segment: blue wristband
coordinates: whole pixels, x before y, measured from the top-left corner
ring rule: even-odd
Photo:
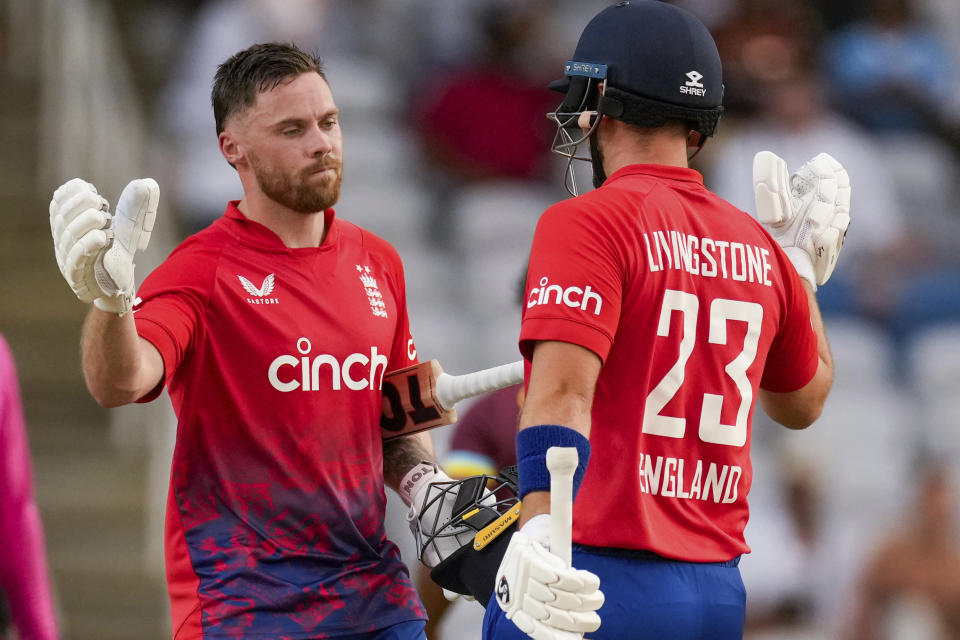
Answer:
[[[575,498],[582,482],[590,455],[590,444],[588,439],[576,430],[565,426],[547,424],[524,428],[517,434],[518,479],[518,494],[521,499],[530,491],[550,491],[550,476],[546,463],[546,452],[551,446],[574,447],[578,450],[578,465],[573,477],[573,494]]]

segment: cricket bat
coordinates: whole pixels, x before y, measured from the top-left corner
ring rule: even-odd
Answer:
[[[562,447],[554,446],[547,449],[546,462],[550,477],[550,552],[564,560],[568,568],[572,562],[572,525],[573,479],[578,463],[578,450],[574,447]]]
[[[455,405],[462,400],[523,382],[523,360],[463,375],[451,375],[444,372],[438,361],[434,359],[385,374],[382,383],[382,412],[380,421],[383,441],[454,423],[457,419]]]

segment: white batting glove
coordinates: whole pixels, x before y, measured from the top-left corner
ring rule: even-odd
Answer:
[[[454,517],[453,509],[458,493],[456,488],[459,484],[433,463],[422,462],[406,474],[399,487],[399,495],[409,507],[407,515],[408,523],[416,540],[421,562],[428,567],[434,567],[463,546],[473,543],[476,531],[465,525],[447,526]]]
[[[114,215],[110,214],[108,204],[93,185],[80,179],[71,179],[55,191],[49,207],[51,228],[57,262],[63,276],[79,299],[86,303],[93,303],[102,310],[123,315],[130,311],[135,291],[133,258],[136,252],[146,250],[154,223],[159,199],[159,187],[153,179],[134,179],[123,189]]]
[[[513,534],[496,576],[495,591],[498,605],[519,629],[535,640],[580,640],[584,633],[595,631],[600,625],[600,618],[596,611],[603,605],[604,597],[599,588],[599,578],[591,572],[568,567],[563,560],[549,551],[550,514],[540,514],[531,519],[518,531]]]
[[[851,192],[849,177],[841,164],[828,154],[822,153],[805,163],[793,174],[789,176],[785,161],[771,151],[761,151],[754,157],[753,178],[758,220],[766,226],[772,235],[783,248],[801,277],[808,281],[814,288],[827,282],[835,267],[850,221],[849,215]]]

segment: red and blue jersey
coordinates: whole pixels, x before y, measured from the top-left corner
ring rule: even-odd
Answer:
[[[603,359],[592,410],[591,459],[574,506],[573,542],[600,547],[648,550],[670,558],[700,562],[725,562],[749,550],[742,533],[748,517],[747,494],[751,486],[750,439],[758,388],[789,393],[810,382],[818,365],[817,345],[805,292],[795,270],[779,246],[753,218],[706,190],[696,170],[655,165],[629,165],[612,174],[600,189],[551,207],[539,220],[531,252],[520,346],[529,361],[535,341],[553,340],[579,344]]]
[[[408,324],[402,266],[394,248],[374,235],[326,212],[327,234],[321,247],[288,249],[270,229],[245,218],[231,202],[223,218],[185,241],[142,283],[135,315],[138,334],[158,348],[165,366],[165,381],[179,421],[166,514],[166,563],[175,638],[319,638],[358,633],[426,617],[396,546],[384,536],[385,499],[380,428],[381,383],[384,373],[417,362]]]

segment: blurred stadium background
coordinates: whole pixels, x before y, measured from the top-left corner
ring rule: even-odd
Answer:
[[[78,357],[79,330],[85,313],[59,277],[51,248],[46,204],[55,186],[73,176],[92,180],[111,201],[130,177],[154,176],[162,187],[160,216],[150,251],[138,266],[139,280],[185,235],[209,223],[238,192],[239,183],[218,153],[208,92],[216,64],[255,41],[290,40],[322,54],[343,119],[346,175],[338,215],[373,229],[394,243],[406,263],[411,321],[421,357],[440,357],[448,371],[463,372],[516,359],[518,285],[535,219],[546,205],[562,197],[562,166],[546,153],[551,133],[543,114],[559,100],[543,88],[571,54],[580,27],[607,2],[580,0],[4,0],[0,4],[0,326],[17,358],[62,638],[72,640],[157,639],[170,637],[162,569],[162,516],[174,422],[166,399],[145,407],[103,411],[85,393]],[[758,416],[754,431],[755,478],[747,537],[755,552],[741,562],[749,597],[749,638],[959,638],[946,613],[960,611],[960,571],[948,569],[959,556],[954,475],[960,459],[960,180],[960,5],[954,0],[683,0],[714,32],[724,60],[727,110],[716,137],[693,163],[711,188],[751,212],[750,170],[753,153],[767,147],[795,165],[823,150],[845,163],[853,183],[853,224],[841,266],[820,295],[837,364],[836,384],[821,421],[805,433],[786,432]],[[479,606],[460,602],[444,626],[445,639],[479,638]],[[391,497],[390,528],[410,562],[412,549],[400,506]],[[436,431],[441,453],[449,435]]]

